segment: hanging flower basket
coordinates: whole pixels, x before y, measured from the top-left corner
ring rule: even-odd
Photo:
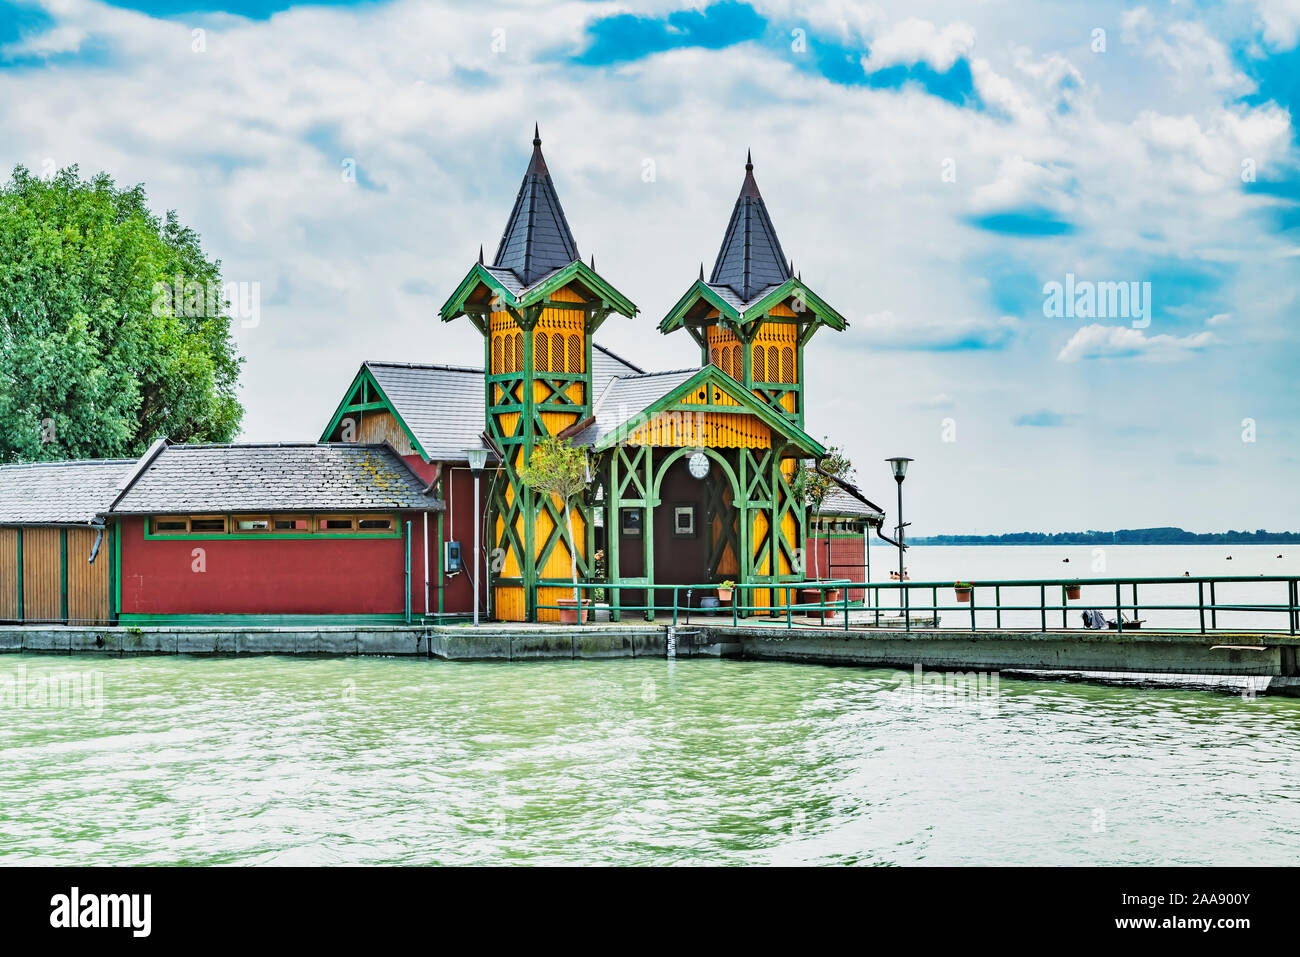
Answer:
[[[953,584],[957,602],[970,602],[971,600],[973,585],[967,582],[957,582]]]
[[[559,598],[555,603],[560,606],[559,617],[561,624],[579,624],[579,618],[578,601],[571,598]],[[583,614],[583,621],[590,621],[590,607],[593,601],[589,599],[581,599]]]
[[[717,588],[717,597],[720,602],[730,602],[733,596],[734,582],[728,581],[723,581]]]

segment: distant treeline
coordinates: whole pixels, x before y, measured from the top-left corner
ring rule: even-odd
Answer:
[[[911,538],[908,543],[915,545],[1109,545],[1216,544],[1300,544],[1300,532],[1272,532],[1261,529],[1252,532],[1231,530],[1217,533],[1192,533],[1176,527],[1153,528],[1100,531],[1094,530],[1055,533],[1021,532],[996,535],[940,535]]]

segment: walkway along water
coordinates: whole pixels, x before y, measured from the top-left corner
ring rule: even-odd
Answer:
[[[1200,634],[1151,631],[1112,632],[1009,630],[964,631],[932,629],[806,627],[786,628],[767,623],[702,622],[697,618],[690,627],[676,629],[673,655],[879,667],[921,668],[950,671],[1055,672],[1059,676],[1105,679],[1115,674],[1163,676],[1165,683],[1199,685],[1212,676],[1251,678],[1256,693],[1300,695],[1299,637],[1265,632]],[[126,656],[159,654],[202,655],[405,656],[454,661],[503,661],[668,657],[671,623],[640,623],[563,626],[516,623],[468,626],[212,627],[135,627],[0,626],[0,652]]]

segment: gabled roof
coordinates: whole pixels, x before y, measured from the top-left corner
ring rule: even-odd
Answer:
[[[826,449],[789,419],[778,413],[718,367],[710,364],[699,368],[623,377],[612,380],[593,408],[593,421],[572,438],[575,444],[591,446],[598,451],[614,444],[625,431],[630,431],[641,421],[649,420],[707,383],[712,383],[740,403],[734,413],[752,415],[764,422],[772,431],[796,443],[810,455],[824,456]]]
[[[483,448],[481,434],[485,427],[485,403],[483,369],[474,367],[367,361],[362,368],[370,374],[401,424],[405,426],[414,445],[430,461],[466,461],[465,449]]]
[[[744,302],[752,301],[764,289],[781,284],[791,277],[791,272],[753,175],[752,156],[747,155],[746,174],[709,281],[710,285],[726,285]]]
[[[580,259],[577,246],[555,191],[541,148],[541,139],[535,125],[532,155],[492,265],[494,269],[510,270],[524,287],[530,286],[547,273]]]
[[[589,291],[593,299],[604,303],[612,310],[631,319],[637,312],[637,307],[589,266],[581,261],[575,261],[561,268],[548,271],[530,285],[521,284],[511,271],[477,264],[473,266],[438,312],[443,321],[451,321],[466,312],[466,306],[472,300],[482,306],[488,305],[492,299],[499,299],[501,305],[517,312],[542,300],[572,282],[578,282]],[[480,286],[486,287],[486,296],[477,294]]]
[[[746,324],[761,318],[776,305],[793,300],[791,309],[798,315],[823,323],[833,329],[842,330],[848,327],[848,321],[815,293],[798,277],[786,279],[782,284],[758,290],[754,298],[743,302],[729,287],[713,285],[698,279],[659,324],[659,331],[666,333],[684,324],[690,316],[693,322],[705,311],[715,308],[720,316],[738,324]]]
[[[89,524],[110,505],[116,489],[136,463],[136,459],[99,459],[0,466],[0,525]]]
[[[285,443],[281,444],[171,445],[162,449],[120,497],[112,509],[113,514],[291,511],[336,511],[410,509],[440,509],[443,503],[425,494],[425,485],[388,445]]]
[[[483,447],[482,434],[485,427],[485,396],[482,367],[366,361],[357,376],[369,374],[414,445],[430,461],[464,462],[466,449]],[[644,371],[601,345],[593,342],[592,361],[593,395],[599,396],[615,376],[638,375]],[[321,437],[322,442],[330,441],[346,404],[357,383],[355,378],[329,425]]]
[[[846,517],[867,519],[872,522],[877,522],[883,519],[884,515],[882,510],[863,501],[841,488],[833,488],[825,497],[819,513],[822,518]]]

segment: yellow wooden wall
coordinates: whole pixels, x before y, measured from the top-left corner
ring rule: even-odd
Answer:
[[[748,412],[729,413],[712,411],[692,412],[689,407],[695,405],[730,406],[740,408],[740,404],[733,396],[713,385],[706,385],[681,399],[680,405],[687,407],[660,413],[628,433],[627,442],[633,445],[646,445],[658,447],[766,448],[771,446],[771,432],[768,426]]]
[[[68,616],[71,623],[107,623],[110,618],[111,551],[106,531],[93,564],[88,561],[97,538],[97,530],[89,528],[69,528],[67,534]]]
[[[9,621],[16,620],[18,616],[18,540],[19,530],[15,528],[0,528],[0,621]]]
[[[765,383],[797,383],[799,379],[797,337],[799,328],[792,323],[767,321],[762,323],[754,337],[751,356],[752,381],[756,384]],[[781,402],[787,411],[793,412],[795,407],[794,395],[783,395]],[[771,314],[776,315],[780,310],[793,316],[783,305],[773,309]]]
[[[25,527],[23,531],[22,556],[24,621],[58,621],[62,619],[61,568],[61,529],[48,527]]]
[[[545,381],[547,372],[586,373],[585,314],[581,309],[544,308],[531,333],[533,340],[532,398],[536,404],[553,399],[553,388]],[[522,371],[524,332],[506,311],[493,314],[489,325],[490,345],[490,369],[495,375]],[[522,621],[526,616],[526,596],[522,586],[502,585],[493,587],[494,613],[496,619]],[[584,383],[574,382],[565,387],[565,394],[577,405],[574,412],[540,412],[541,423],[548,434],[555,435],[579,420],[584,400]],[[566,540],[558,542],[543,566],[537,569],[538,578],[570,579],[573,563]],[[549,513],[538,514],[534,531],[534,563],[539,559],[554,525]],[[522,567],[511,549],[497,575],[504,578],[522,578]],[[580,514],[573,514],[574,535],[579,556],[586,558],[586,528]],[[520,413],[503,414],[499,424],[505,437],[513,437],[520,427]],[[570,597],[571,589],[543,588],[538,593],[538,604],[556,604],[556,597]],[[567,286],[550,294],[551,301],[582,303],[584,299]],[[505,539],[505,517],[498,514],[495,531],[495,547],[503,547]],[[539,621],[558,621],[558,610],[538,611]],[[518,447],[513,464],[516,474],[524,466],[523,446]],[[524,540],[524,516],[516,519],[515,532],[521,544]],[[494,387],[495,401],[501,401],[503,389],[498,385]],[[506,488],[507,504],[514,502],[514,489]]]

